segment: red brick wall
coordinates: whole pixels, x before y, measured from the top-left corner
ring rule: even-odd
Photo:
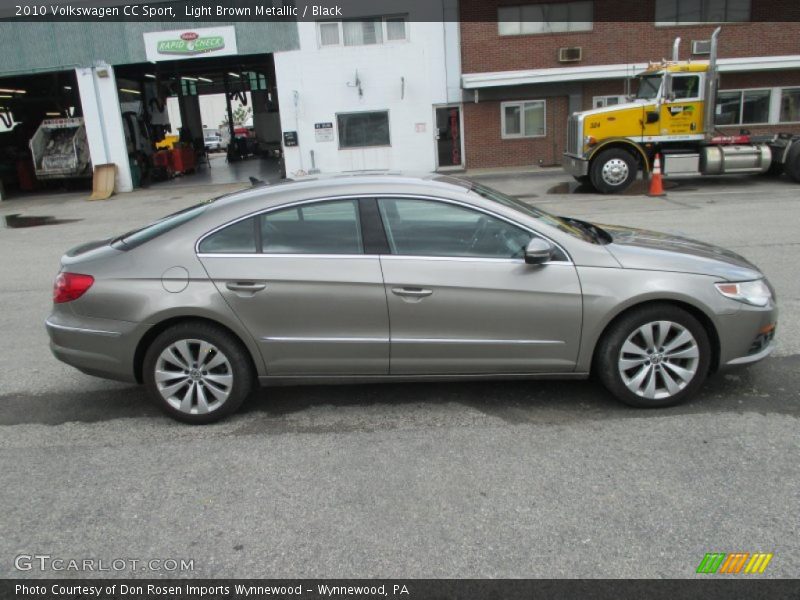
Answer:
[[[595,21],[591,32],[585,32],[508,36],[498,36],[497,6],[533,3],[537,0],[460,0],[461,28],[462,72],[469,73],[641,62],[671,57],[673,40],[678,36],[682,37],[681,58],[689,58],[691,40],[708,39],[716,25],[655,27],[655,0],[594,0]],[[723,25],[718,53],[721,58],[800,54],[800,22],[751,22]],[[796,0],[751,0],[751,18],[757,20],[798,10]],[[558,47],[582,46],[584,59],[575,63],[559,63],[557,59]],[[630,20],[638,19],[642,22],[604,22],[610,15],[623,15]]]
[[[566,129],[568,102],[567,97],[551,97],[546,99],[546,136],[539,138],[501,139],[501,101],[464,102],[465,163],[467,168],[549,165],[560,164],[566,138]]]

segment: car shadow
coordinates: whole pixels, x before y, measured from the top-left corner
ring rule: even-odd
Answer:
[[[262,388],[255,391],[233,419],[257,423],[241,432],[276,431],[298,431],[320,429],[347,430],[349,415],[336,419],[319,412],[330,408],[369,407],[370,417],[359,421],[353,428],[393,428],[410,413],[392,411],[396,407],[404,407],[416,413],[416,423],[441,417],[414,408],[445,408],[461,406],[511,424],[532,423],[552,423],[627,418],[652,418],[698,413],[773,413],[800,416],[800,355],[769,359],[751,367],[713,375],[693,399],[678,406],[657,410],[642,410],[630,408],[618,402],[596,381],[491,381],[341,385],[310,385]],[[148,397],[143,387],[112,384],[114,389],[56,392],[37,395],[11,394],[0,396],[0,425],[34,424],[55,425],[68,422],[92,423],[127,418],[168,419]]]

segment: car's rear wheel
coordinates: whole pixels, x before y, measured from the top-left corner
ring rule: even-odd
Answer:
[[[651,408],[669,406],[682,402],[697,391],[705,379],[709,370],[711,350],[708,334],[698,320],[687,311],[673,305],[650,305],[630,312],[613,324],[598,345],[595,364],[597,374],[606,387],[621,401],[631,406]]]
[[[188,423],[201,424],[217,421],[235,412],[250,393],[254,377],[249,357],[239,341],[223,329],[207,323],[189,322],[173,326],[161,333],[147,350],[144,361],[144,380],[151,397],[170,415],[177,419]]]

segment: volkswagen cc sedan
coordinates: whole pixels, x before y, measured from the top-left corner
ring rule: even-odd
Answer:
[[[439,176],[360,175],[301,181],[252,188],[183,210],[143,228],[114,238],[82,245],[65,253],[54,287],[54,308],[46,323],[54,356],[88,374],[144,384],[152,397],[173,417],[191,423],[209,423],[234,413],[256,384],[543,378],[584,378],[593,373],[621,402],[638,407],[664,407],[695,394],[709,373],[724,366],[756,362],[771,353],[777,315],[772,288],[757,267],[730,251],[681,237],[554,216],[480,184]]]

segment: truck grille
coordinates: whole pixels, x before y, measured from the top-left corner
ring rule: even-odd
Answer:
[[[580,137],[581,132],[578,131],[578,127],[579,121],[578,116],[573,114],[568,117],[567,134],[566,152],[577,156],[579,155]]]

